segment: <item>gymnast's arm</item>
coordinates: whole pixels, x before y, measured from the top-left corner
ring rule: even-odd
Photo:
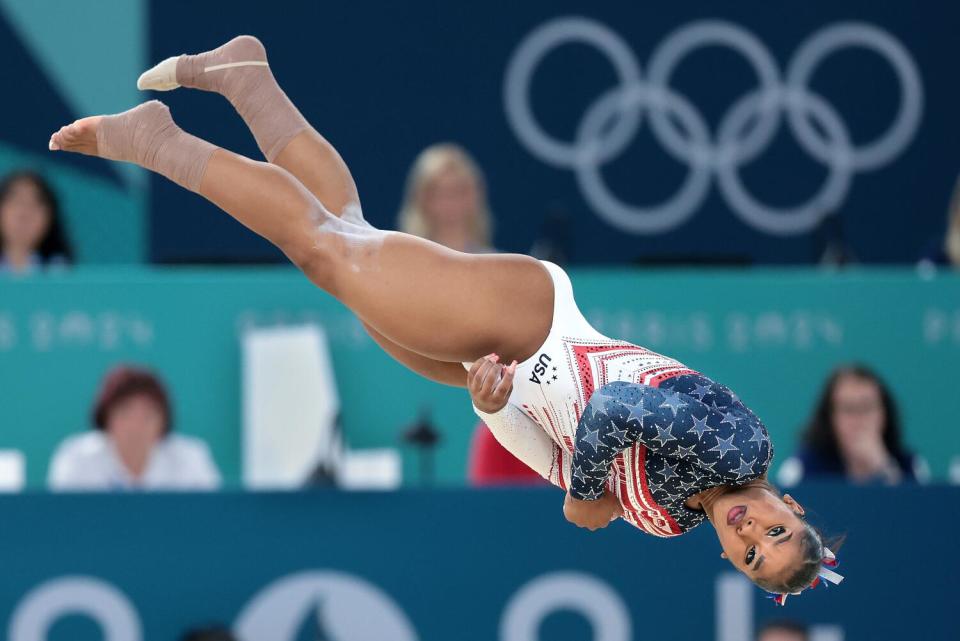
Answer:
[[[646,445],[651,449],[679,458],[696,457],[697,453],[690,448],[685,451],[676,451],[679,440],[671,433],[679,409],[686,408],[710,415],[710,409],[691,396],[649,386],[621,381],[614,381],[597,390],[591,397],[581,417],[577,427],[571,474],[570,495],[582,501],[595,501],[602,497],[610,466],[618,453],[638,443]]]
[[[507,403],[501,410],[492,414],[483,411],[474,406],[474,411],[483,421],[500,444],[514,456],[545,479],[557,486],[564,487],[563,462],[569,459],[558,445],[549,437],[543,429],[514,405]]]
[[[489,355],[476,361],[471,367],[467,375],[467,386],[472,398],[475,413],[482,419],[500,444],[522,462],[555,485],[566,487],[563,469],[569,470],[569,458],[540,427],[518,408],[508,403],[515,371],[516,363],[506,366],[499,364],[495,355]]]
[[[660,455],[698,465],[716,481],[734,483],[760,476],[765,471],[772,452],[768,433],[759,418],[735,400],[722,411],[703,402],[694,395],[678,391],[689,387],[683,384],[669,386],[665,383],[658,388],[616,380],[601,388],[591,397],[578,424],[571,473],[570,496],[581,501],[594,501],[601,498],[610,466],[619,452],[637,443],[643,444]]]
[[[667,381],[661,385],[661,389],[668,389],[679,392],[697,399],[705,405],[716,410],[723,411],[733,409],[749,411],[741,402],[739,398],[729,388],[698,373],[681,376]]]

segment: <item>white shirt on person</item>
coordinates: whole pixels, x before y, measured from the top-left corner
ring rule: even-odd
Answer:
[[[48,476],[48,487],[53,490],[109,491],[116,490],[214,490],[220,487],[221,477],[207,446],[202,440],[173,433],[167,435],[152,449],[144,474],[136,479],[123,464],[112,441],[104,431],[93,430],[88,432],[68,437],[59,446],[52,460]]]
[[[55,255],[50,257],[45,261],[38,253],[33,253],[29,258],[28,263],[21,269],[14,268],[11,262],[4,256],[0,253],[0,276],[5,275],[25,275],[37,273],[43,271],[60,272],[69,267],[68,261],[62,255]]]

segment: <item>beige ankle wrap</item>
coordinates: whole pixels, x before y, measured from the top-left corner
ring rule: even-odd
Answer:
[[[210,143],[184,132],[174,122],[166,105],[158,101],[149,101],[123,113],[103,117],[97,130],[98,155],[108,159],[132,162],[159,173],[191,191],[198,192],[209,158],[217,148]]]
[[[177,60],[176,79],[180,85],[219,93],[227,98],[241,116],[253,134],[260,149],[269,162],[273,162],[290,141],[309,125],[279,86],[266,62],[266,52],[260,41],[251,36],[240,36],[216,49],[196,55],[183,55]]]

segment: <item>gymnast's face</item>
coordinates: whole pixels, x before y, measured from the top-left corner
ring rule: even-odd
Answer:
[[[723,551],[722,556],[752,580],[761,579],[770,580],[783,576],[789,568],[794,566],[800,554],[801,536],[805,526],[796,513],[803,514],[804,510],[789,494],[781,498],[762,487],[748,486],[730,492],[719,497],[711,507],[710,518],[717,532]]]

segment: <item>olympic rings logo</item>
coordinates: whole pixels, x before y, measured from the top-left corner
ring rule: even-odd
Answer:
[[[876,26],[858,22],[837,23],[818,30],[798,47],[782,79],[773,56],[756,36],[738,25],[718,20],[697,21],[684,26],[668,35],[654,50],[645,76],[625,40],[604,25],[583,17],[563,17],[539,26],[521,42],[508,64],[505,81],[505,106],[509,124],[528,151],[549,165],[572,170],[588,204],[609,223],[634,234],[659,234],[683,224],[701,207],[715,174],[721,194],[732,211],[747,223],[766,233],[784,236],[808,232],[846,199],[853,173],[875,170],[893,161],[912,141],[923,114],[923,87],[917,67],[907,50],[896,38]],[[883,57],[894,70],[901,92],[899,111],[887,129],[873,141],[855,147],[845,124],[829,101],[811,90],[809,82],[816,68],[832,53],[848,47],[862,47]],[[554,49],[569,42],[591,45],[607,56],[621,83],[598,97],[586,111],[571,142],[559,140],[545,131],[535,119],[530,102],[531,81],[539,63]],[[698,109],[684,96],[670,88],[671,76],[682,59],[696,49],[707,46],[726,46],[744,57],[756,74],[758,86],[737,100],[723,115],[714,135]],[[820,189],[805,204],[776,208],[761,202],[746,189],[739,175],[740,168],[763,154],[780,128],[783,115],[801,148],[829,171]],[[627,204],[612,193],[602,178],[602,166],[624,152],[646,116],[655,138],[671,157],[689,167],[686,177],[676,194],[653,207]]]

